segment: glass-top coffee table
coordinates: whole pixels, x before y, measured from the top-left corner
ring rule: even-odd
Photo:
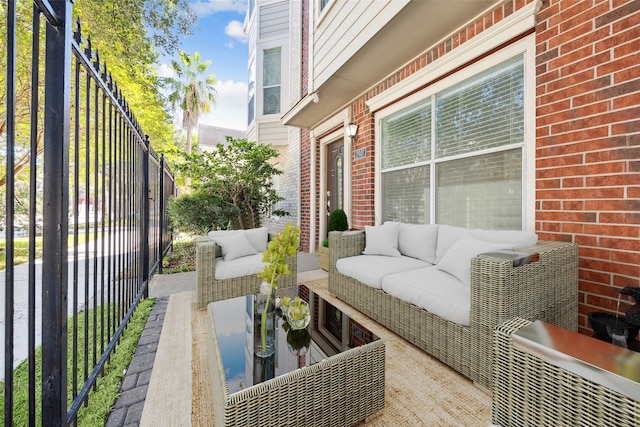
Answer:
[[[291,330],[277,311],[274,354],[268,357],[254,355],[254,295],[209,303],[208,308],[208,354],[215,408],[216,427],[228,426],[349,426],[359,422],[384,407],[385,344],[382,340],[305,286],[282,289],[279,295],[299,296],[310,304],[311,320],[305,330]]]

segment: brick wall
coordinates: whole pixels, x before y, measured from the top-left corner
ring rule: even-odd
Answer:
[[[539,13],[536,30],[537,100],[536,123],[537,135],[536,158],[536,227],[541,239],[572,241],[580,246],[580,286],[579,303],[581,332],[589,333],[587,315],[590,311],[615,311],[620,288],[640,284],[640,1],[552,1],[545,1]]]
[[[311,172],[311,145],[310,132],[306,129],[301,129],[300,144],[300,199],[300,226],[301,230],[300,243],[300,250],[308,253],[310,246],[310,241],[311,225],[310,221],[311,215],[311,196],[310,192]],[[309,0],[303,0],[301,5],[302,9],[302,26],[301,81],[301,98],[305,96],[308,92],[308,84],[309,66],[308,61],[309,57],[308,53],[309,49],[308,41],[309,29]]]
[[[536,160],[536,230],[541,239],[571,241],[580,245],[580,332],[591,334],[586,315],[591,311],[615,311],[620,289],[625,286],[640,286],[640,103],[640,1],[626,0],[586,1],[546,0],[541,3],[536,30],[537,61]],[[354,121],[359,127],[356,149],[367,147],[368,157],[353,164],[353,228],[374,224],[374,154],[373,115],[368,112],[364,101],[384,91],[532,1],[515,0],[507,2],[431,49],[377,85],[352,103]],[[627,307],[623,300],[621,311]]]

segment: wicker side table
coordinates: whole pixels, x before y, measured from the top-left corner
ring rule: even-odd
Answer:
[[[538,321],[534,322],[516,318],[504,323],[496,329],[494,344],[495,362],[493,396],[493,422],[503,427],[514,426],[640,426],[640,354],[599,340]]]

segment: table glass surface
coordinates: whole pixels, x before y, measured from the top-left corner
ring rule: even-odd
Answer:
[[[290,330],[280,310],[276,311],[275,353],[267,358],[254,355],[254,295],[213,302],[213,315],[216,335],[229,393],[234,393],[273,378],[284,375],[355,347],[367,344],[379,339],[376,335],[348,317],[338,309],[305,286],[302,285],[283,289],[281,293],[292,297],[299,296],[309,303],[311,318],[308,326],[303,330]]]

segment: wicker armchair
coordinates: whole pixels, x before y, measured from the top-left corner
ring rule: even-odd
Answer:
[[[521,250],[539,253],[539,261],[516,267],[509,260],[483,256],[473,258],[471,262],[471,326],[464,326],[442,318],[415,305],[392,296],[382,290],[373,288],[337,271],[336,264],[338,259],[362,254],[365,244],[365,233],[341,232],[330,232],[329,237],[329,291],[337,297],[479,384],[489,389],[492,385],[493,356],[492,347],[494,329],[505,321],[518,316],[532,320],[540,319],[571,330],[577,330],[578,308],[578,246],[571,243],[540,241],[534,246]]]
[[[244,276],[219,280],[216,277],[216,255],[217,247],[216,243],[208,238],[204,237],[197,240],[196,255],[197,301],[199,309],[206,308],[207,304],[211,302],[226,299],[252,294],[258,292],[262,279],[255,274]],[[283,288],[297,285],[297,257],[287,257],[287,263],[291,272],[290,276],[283,276],[278,279],[278,287]]]
[[[640,426],[640,354],[590,337],[537,322],[514,318],[500,325],[495,332],[494,348],[496,360],[493,393],[492,417],[494,423],[504,427],[517,426]]]

